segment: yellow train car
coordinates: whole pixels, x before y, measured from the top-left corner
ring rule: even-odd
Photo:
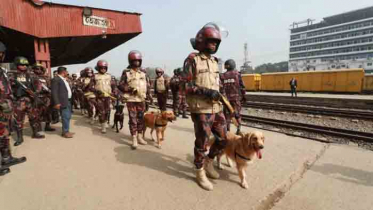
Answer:
[[[289,82],[293,77],[297,79],[298,85],[297,90],[307,92],[318,92],[359,93],[362,91],[364,76],[364,69],[344,69],[340,70],[315,71],[299,72],[292,72],[270,73],[266,73],[261,75],[261,91],[290,91],[290,87]]]
[[[373,75],[365,75],[363,85],[363,92],[373,92]]]
[[[245,89],[249,91],[259,91],[261,88],[261,75],[259,74],[242,74],[242,79],[245,86]]]

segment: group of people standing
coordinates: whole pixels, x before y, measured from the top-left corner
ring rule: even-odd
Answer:
[[[136,149],[139,144],[144,145],[148,143],[141,137],[144,129],[144,116],[149,104],[153,103],[150,80],[142,66],[142,54],[138,51],[131,51],[128,55],[129,66],[123,71],[120,81],[116,81],[108,72],[109,65],[107,61],[103,60],[98,61],[94,73],[92,68],[87,68],[82,71],[78,79],[76,74],[69,80],[67,69],[60,66],[57,71],[58,75],[52,82],[45,76],[45,68],[38,64],[33,66],[33,74],[27,74],[28,61],[24,58],[16,58],[17,71],[14,76],[8,79],[7,71],[2,68],[0,74],[0,138],[1,167],[0,174],[9,173],[9,166],[26,161],[25,157],[15,158],[10,155],[9,134],[13,124],[17,133],[16,144],[20,145],[23,141],[22,132],[25,114],[28,114],[33,132],[32,138],[45,138],[40,134],[41,128],[41,122],[46,122],[45,131],[55,131],[50,125],[53,121],[53,108],[60,111],[63,127],[61,136],[72,139],[73,135],[69,130],[69,122],[71,115],[71,105],[87,111],[90,123],[94,123],[95,116],[99,118],[102,133],[106,133],[110,111],[110,104],[123,102],[127,104],[129,120],[129,128],[132,138],[132,148]],[[213,190],[213,185],[207,177],[218,180],[219,174],[214,170],[213,160],[225,147],[227,143],[227,133],[230,129],[231,118],[235,118],[239,125],[235,133],[240,133],[240,117],[241,103],[245,101],[245,90],[240,73],[236,69],[236,63],[232,60],[225,61],[225,67],[228,71],[220,75],[218,64],[218,59],[212,55],[218,51],[222,38],[222,32],[220,27],[215,24],[206,24],[191,41],[193,48],[198,51],[192,53],[186,58],[182,69],[175,70],[172,79],[165,78],[164,71],[159,68],[155,69],[157,77],[154,83],[154,89],[160,110],[165,111],[170,88],[173,96],[173,109],[177,117],[181,114],[183,118],[187,118],[186,111],[188,105],[195,131],[194,162],[196,169],[196,181],[204,190]],[[234,113],[227,111],[222,102],[225,96],[234,109]],[[207,146],[211,135],[215,136],[215,141],[207,152]],[[0,45],[0,57],[2,61],[5,54],[5,46]]]

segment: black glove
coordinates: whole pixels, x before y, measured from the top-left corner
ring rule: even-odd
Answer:
[[[214,101],[219,101],[221,99],[221,95],[220,95],[219,91],[210,89],[206,89],[205,94],[207,97]]]

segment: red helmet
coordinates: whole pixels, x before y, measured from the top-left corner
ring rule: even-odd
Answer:
[[[142,56],[140,52],[136,50],[131,51],[128,55],[128,61],[131,66],[132,61],[138,60],[140,61],[140,65],[141,67],[142,60]]]
[[[108,68],[108,62],[105,60],[99,60],[97,63],[97,64],[95,68],[97,71],[102,67],[106,67],[107,70]]]
[[[93,75],[93,69],[91,67],[86,67],[84,70],[87,77],[88,75],[88,73],[92,73]]]
[[[197,33],[195,40],[195,44],[196,50],[200,51],[204,51],[206,49],[206,45],[208,40],[216,40],[217,44],[215,52],[214,52],[215,54],[218,49],[221,41],[221,35],[219,30],[213,27],[208,26],[203,28]]]
[[[156,74],[162,74],[163,75],[164,74],[164,70],[160,68],[156,68],[155,70]]]

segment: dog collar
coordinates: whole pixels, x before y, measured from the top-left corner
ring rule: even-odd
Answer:
[[[243,156],[238,153],[237,152],[235,149],[235,159],[237,159],[237,156],[242,159],[249,161],[251,161],[251,159],[249,158],[247,158]]]
[[[159,124],[155,124],[155,127],[164,127],[168,124],[162,124],[164,125]]]

